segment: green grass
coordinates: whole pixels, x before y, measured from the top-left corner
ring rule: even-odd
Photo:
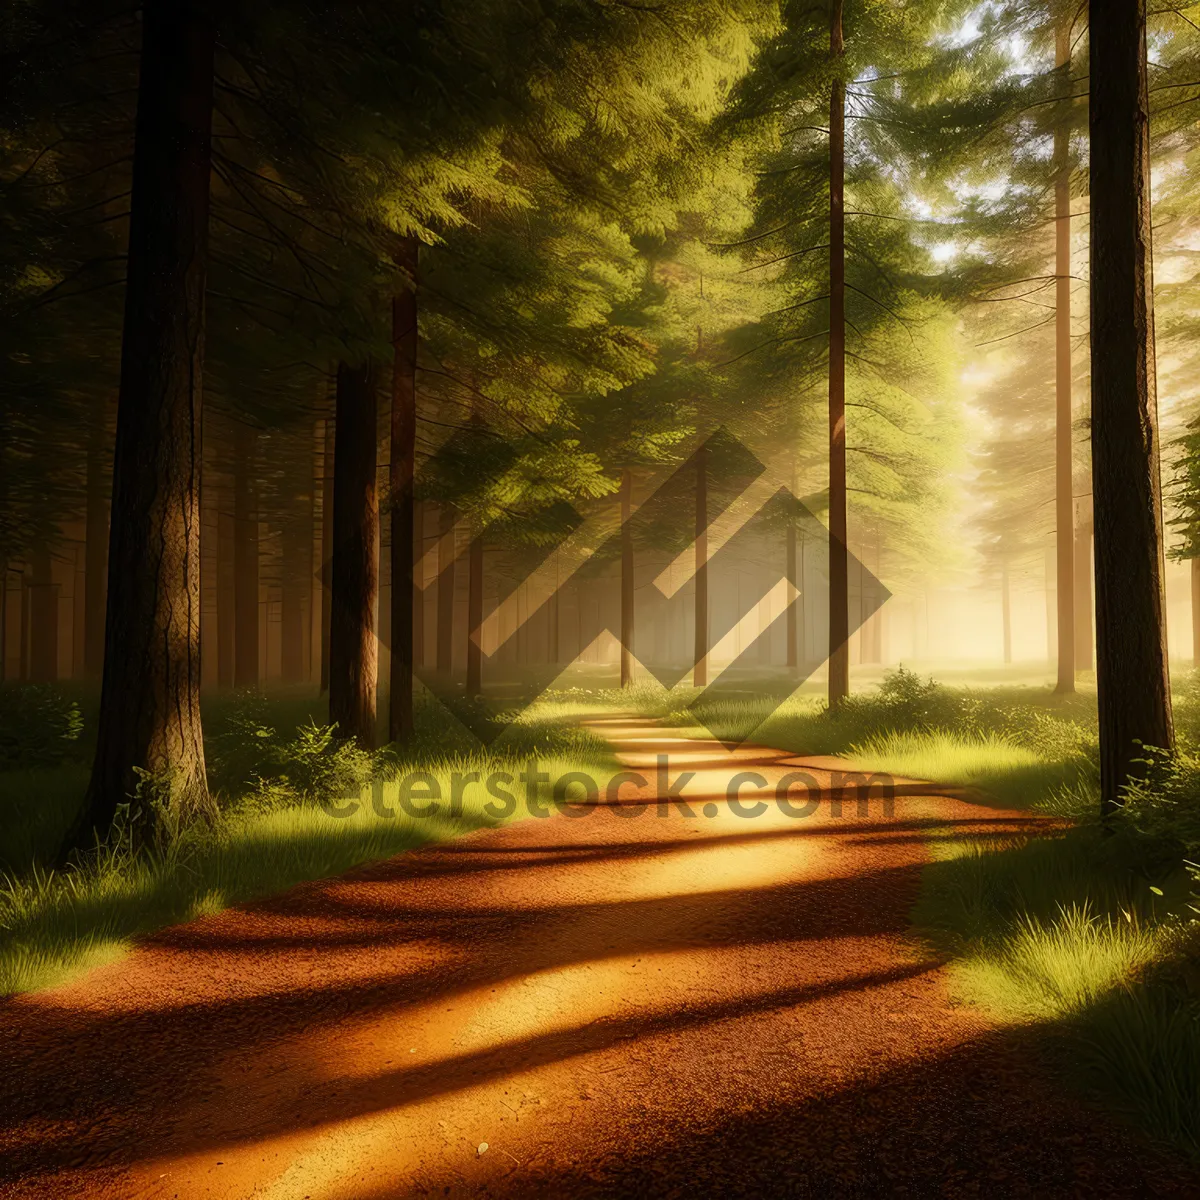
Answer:
[[[47,860],[55,853],[84,793],[88,780],[88,769],[79,762],[68,762],[55,766],[23,768],[0,772],[0,873],[21,873],[32,867],[34,863]]]
[[[925,731],[879,733],[849,747],[848,756],[863,770],[953,785],[979,788],[1000,804],[1020,809],[1032,804],[1049,808],[1060,789],[1074,786],[1085,769],[1072,759],[1045,758],[1028,748],[995,734],[962,735],[942,730]]]
[[[1126,835],[1109,836],[1092,823],[1059,836],[1018,843],[930,844],[937,860],[926,870],[913,923],[934,948],[949,958],[953,988],[960,1001],[979,1006],[1003,1022],[1031,1024],[1039,1030],[1047,1056],[1073,1085],[1090,1093],[1155,1139],[1195,1155],[1200,1154],[1200,1006],[1187,982],[1195,954],[1180,915],[1187,913],[1187,881],[1179,867],[1145,858]]]
[[[220,814],[213,825],[192,827],[160,854],[132,854],[119,845],[101,848],[81,867],[56,872],[39,865],[52,854],[80,804],[88,773],[79,762],[0,773],[0,825],[5,855],[0,891],[0,995],[45,988],[127,952],[137,936],[245,901],[270,895],[300,882],[337,875],[360,864],[531,814],[519,773],[532,762],[553,781],[569,771],[587,771],[602,789],[616,767],[606,742],[572,724],[586,696],[549,700],[522,716],[491,750],[483,750],[430,705],[421,709],[414,743],[402,753],[382,752],[369,767],[376,779],[319,802],[300,800],[289,786],[274,779],[250,788],[244,774],[254,763],[235,742],[248,701],[225,700],[207,726],[224,750],[212,756],[225,764]],[[248,736],[251,752],[283,748],[315,707],[311,700],[255,701],[248,702],[255,720],[270,719],[273,737]],[[430,774],[442,796],[438,812],[428,815],[405,814],[398,803],[399,779],[416,769]],[[484,782],[496,770],[510,773],[511,807],[486,793]],[[481,779],[461,786],[461,803],[451,812],[453,776],[478,772]],[[535,786],[538,807],[552,800],[550,783]]]
[[[1004,807],[1034,808],[1073,819],[1073,829],[1033,840],[929,839],[931,857],[913,919],[918,934],[948,962],[957,1002],[978,1006],[998,1021],[1035,1029],[1046,1056],[1068,1081],[1163,1143],[1200,1157],[1200,942],[1179,847],[1191,847],[1200,823],[1200,760],[1186,757],[1163,783],[1157,805],[1145,798],[1111,834],[1097,821],[1095,694],[1090,688],[1065,698],[1037,686],[932,686],[911,675],[883,680],[881,690],[857,694],[841,709],[830,713],[819,696],[797,694],[777,709],[750,693],[692,709],[697,694],[683,688],[667,697],[647,696],[647,706],[689,736],[744,737],[802,755],[844,755],[863,769],[979,789]],[[1200,744],[1200,676],[1179,675],[1175,716],[1185,744]],[[936,820],[939,802],[928,800],[923,814]]]
[[[886,677],[880,690],[856,694],[836,710],[828,710],[822,697],[796,694],[778,706],[752,694],[705,702],[691,688],[645,696],[643,710],[690,736],[748,740],[809,756],[840,755],[868,770],[979,789],[1009,807],[1057,808],[1060,797],[1086,787],[1094,776],[1095,694],[1060,697],[1044,688],[951,688],[926,682],[907,672]]]
[[[446,795],[454,772],[520,769],[532,759],[552,777],[583,768],[603,784],[614,765],[606,745],[578,725],[588,717],[629,710],[657,717],[692,736],[733,736],[755,726],[754,740],[804,754],[846,754],[868,769],[984,789],[1007,807],[1033,806],[1080,819],[1066,834],[1026,841],[929,841],[932,857],[913,918],[918,934],[948,960],[958,1001],[980,1006],[999,1021],[1035,1027],[1066,1076],[1158,1139],[1200,1156],[1200,977],[1180,856],[1160,834],[1148,838],[1128,822],[1110,837],[1094,821],[1094,694],[1058,698],[1043,687],[932,688],[910,675],[827,713],[818,697],[797,695],[775,711],[751,693],[693,711],[691,689],[576,687],[552,692],[527,711],[486,753],[432,705],[419,707],[417,735],[403,753],[380,754],[370,765],[376,784],[351,790],[360,805],[352,816],[333,818],[314,802],[298,802],[287,779],[250,787],[261,750],[274,749],[276,772],[297,760],[291,737],[321,709],[310,696],[286,696],[267,703],[229,696],[208,700],[205,716],[224,807],[215,827],[193,829],[157,858],[109,849],[80,870],[51,874],[36,866],[57,844],[87,781],[79,760],[0,773],[0,825],[6,874],[0,893],[0,993],[46,987],[126,952],[140,934],[487,825],[528,815],[522,787],[512,814],[489,814],[479,785],[466,788],[460,811],[422,818],[378,815],[371,798],[396,809],[396,777],[417,768],[433,773]],[[1200,705],[1192,679],[1177,698],[1181,729],[1195,740]],[[1185,800],[1200,784],[1200,765],[1178,774],[1171,786]],[[267,740],[246,739],[247,714],[274,730]]]

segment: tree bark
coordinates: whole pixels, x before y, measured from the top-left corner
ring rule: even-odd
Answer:
[[[709,619],[708,557],[707,540],[708,516],[707,487],[707,470],[709,451],[705,444],[697,449],[696,462],[695,508],[695,564],[693,686],[699,688],[707,686],[708,678],[707,666]]]
[[[1056,232],[1055,266],[1056,282],[1056,472],[1057,683],[1055,691],[1063,695],[1075,691],[1075,627],[1073,453],[1070,215],[1069,109],[1065,108],[1055,126],[1054,143]],[[1064,21],[1058,28],[1056,38],[1056,66],[1061,71],[1060,94],[1069,94],[1070,24]]]
[[[30,549],[31,576],[30,580],[29,681],[35,683],[54,683],[58,677],[58,628],[59,622],[58,585],[53,582],[51,552],[48,543],[40,542]]]
[[[236,605],[235,565],[234,560],[235,522],[231,509],[232,499],[227,490],[217,502],[217,627],[218,687],[232,687],[234,682],[235,654]]]
[[[240,425],[235,429],[236,443],[234,457],[234,567],[235,645],[234,684],[240,688],[256,688],[259,681],[259,606],[260,598],[259,559],[259,519],[255,480],[256,460],[255,447],[257,438],[254,431]]]
[[[423,574],[419,576],[415,574],[414,579],[413,654],[414,668],[424,666],[425,658],[425,580]],[[425,551],[425,505],[423,501],[414,501],[414,558],[416,564],[422,564]]]
[[[308,556],[310,571],[307,581],[308,615],[306,638],[306,681],[320,683],[323,633],[322,622],[322,582],[324,573],[321,569],[324,538],[322,527],[325,425],[325,420],[319,417],[314,419],[311,468],[311,487],[308,522],[310,537]]]
[[[561,660],[560,635],[561,631],[561,582],[559,572],[560,564],[559,553],[556,549],[555,554],[556,583],[549,611],[548,660],[553,664],[558,665]]]
[[[795,602],[797,617],[797,665],[802,665],[808,662],[809,628],[809,613],[806,596],[806,538],[802,534],[799,539],[796,583],[800,593]]]
[[[1190,559],[1190,582],[1193,666],[1200,666],[1200,557]]]
[[[333,501],[334,483],[334,458],[336,413],[324,419],[323,453],[321,549],[322,565],[321,574],[321,619],[320,672],[319,695],[325,695],[329,689],[330,653],[330,639],[332,616],[332,561],[334,505]]]
[[[455,540],[456,516],[453,506],[444,502],[438,505],[439,527],[438,557],[436,652],[436,670],[447,678],[453,672],[453,620],[455,604],[456,573],[455,566],[456,547]]]
[[[799,665],[798,636],[798,614],[797,603],[789,602],[786,618],[786,665],[790,668],[795,668]],[[786,536],[786,576],[793,589],[798,589],[797,580],[797,538],[794,524],[788,524]]]
[[[849,694],[849,593],[847,543],[846,438],[845,415],[845,231],[844,170],[845,84],[840,75],[844,46],[842,20],[843,0],[833,0],[831,13],[830,52],[836,74],[830,93],[830,175],[829,179],[830,263],[830,317],[828,383],[829,447],[829,631],[828,705],[836,708]]]
[[[1055,585],[1056,553],[1054,548],[1047,543],[1044,555],[1044,600],[1046,631],[1047,661],[1057,661],[1058,651],[1058,639],[1057,606],[1055,602]]]
[[[1075,536],[1075,563],[1074,572],[1075,594],[1075,670],[1091,670],[1093,666],[1093,656],[1092,521],[1082,519],[1077,522]]]
[[[469,550],[468,576],[467,635],[466,649],[467,661],[466,695],[471,699],[482,695],[482,651],[478,638],[483,619],[483,601],[484,551],[482,535],[477,533],[471,539]]]
[[[18,678],[19,682],[29,682],[29,635],[30,613],[30,592],[29,581],[27,573],[23,572],[20,578],[19,645]]]
[[[312,545],[313,537],[311,496],[304,494],[295,512],[286,515],[282,529],[281,662],[281,678],[284,683],[303,683],[306,678],[306,606],[304,601],[307,584],[312,575]]]
[[[621,595],[620,618],[621,640],[620,657],[620,687],[625,688],[631,686],[633,679],[634,595],[634,568],[632,530],[630,521],[632,502],[632,473],[628,468],[623,472],[620,497],[621,525],[621,570],[620,577]]]
[[[1145,0],[1092,0],[1090,27],[1090,135],[1092,456],[1102,812],[1109,813],[1120,803],[1122,786],[1137,772],[1142,745],[1172,749],[1173,729],[1168,673],[1153,316],[1149,114],[1147,81]]]
[[[878,664],[882,662],[882,631],[881,609],[875,609],[862,621],[862,662],[869,664]],[[870,586],[869,594],[865,588],[863,580],[864,568],[860,562],[860,606],[864,612],[878,595],[874,581]],[[873,544],[873,576],[878,579],[881,563],[881,553],[878,540]]]
[[[0,685],[7,680],[8,626],[8,578],[9,568],[6,560],[0,560]]]
[[[103,398],[97,398],[92,405],[88,438],[86,472],[84,590],[85,594],[84,641],[84,673],[88,678],[99,679],[102,673],[107,581],[106,574],[109,533],[109,474],[106,461],[107,426],[106,417],[107,404]]]
[[[375,374],[371,364],[356,366],[338,364],[333,492],[329,701],[330,721],[337,724],[340,737],[354,737],[365,749],[375,746],[377,671],[377,645],[374,622],[378,587],[378,504],[376,483],[377,427],[377,399]]]
[[[413,730],[414,606],[416,601],[414,571],[414,500],[416,417],[416,371],[418,336],[417,284],[418,244],[414,237],[403,238],[395,263],[409,276],[412,286],[393,296],[392,313],[393,373],[390,436],[389,500],[391,512],[391,537],[390,560],[391,596],[389,735],[391,741],[406,741]]]
[[[199,702],[201,404],[215,34],[211,13],[203,3],[149,0],[143,5],[141,67],[135,132],[122,353],[114,459],[104,663],[96,753],[88,794],[63,850],[86,846],[110,827],[118,805],[131,801],[134,839],[156,839],[167,825],[209,808]],[[142,786],[139,771],[150,771],[152,786]]]

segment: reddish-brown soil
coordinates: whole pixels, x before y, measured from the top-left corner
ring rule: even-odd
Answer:
[[[695,816],[657,814],[653,785],[576,818],[531,819],[293,890],[271,900],[161,932],[123,960],[59,989],[9,1000],[0,1010],[2,1195],[23,1197],[368,1200],[408,1196],[1198,1196],[1200,1178],[1054,1089],[1022,1042],[1029,1032],[1002,1029],[951,997],[944,969],[909,933],[929,839],[1027,832],[1032,819],[903,786],[889,817],[877,795],[864,818],[851,802],[834,818],[827,791],[815,816],[735,816],[724,797],[731,773],[755,770],[772,783],[800,762],[777,752],[678,741],[643,723],[616,720],[606,726],[627,764],[653,766],[657,752],[698,775],[684,792]]]

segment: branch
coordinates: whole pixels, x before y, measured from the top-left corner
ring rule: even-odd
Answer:
[[[733,364],[750,355],[768,346],[804,342],[828,335],[830,331],[827,329],[810,335],[804,336],[770,339],[723,363],[716,364],[717,368],[722,368]]]
[[[901,324],[915,345],[915,339],[909,327],[911,322],[902,317],[887,305],[850,282],[845,280],[845,286],[877,305]]]
[[[1055,319],[1055,313],[1041,321],[1012,333],[998,338],[992,339],[976,344],[976,348],[995,344],[1037,329]]]
[[[795,225],[797,221],[789,221],[775,228],[743,240],[729,243],[703,243],[708,248],[731,249],[757,242],[774,235]]]
[[[824,243],[819,245],[775,257],[762,263],[754,264],[743,269],[736,273],[740,274],[772,265],[776,263],[807,254],[818,250],[830,248],[830,243]]]
[[[765,313],[764,316],[770,316],[779,315],[802,308],[822,300],[829,299],[830,294],[826,293],[798,303]]]

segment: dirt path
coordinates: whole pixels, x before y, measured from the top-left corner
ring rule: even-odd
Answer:
[[[928,838],[1022,830],[1029,818],[954,801],[900,795],[889,818],[876,796],[865,818],[849,802],[835,819],[826,793],[815,816],[735,816],[725,798],[731,774],[755,770],[771,784],[801,763],[776,751],[744,749],[731,758],[715,743],[681,742],[641,721],[600,722],[630,768],[649,767],[650,785],[575,818],[534,819],[419,852],[159,934],[123,961],[55,991],[15,999],[0,1008],[2,1194],[23,1197],[368,1200],[414,1195],[577,1196],[1031,1195],[1198,1195],[1200,1183],[1050,1091],[1012,1035],[951,1002],[943,971],[907,933]],[[696,775],[682,792],[696,815],[657,815],[652,772],[659,753]]]

